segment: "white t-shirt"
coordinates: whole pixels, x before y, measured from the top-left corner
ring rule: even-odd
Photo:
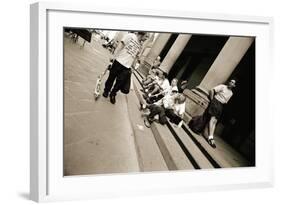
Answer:
[[[220,102],[223,104],[226,104],[229,100],[233,94],[232,90],[228,89],[229,88],[225,85],[221,84],[222,85],[219,85],[213,88],[215,91],[216,92],[214,97]]]
[[[123,43],[124,41],[124,48],[117,54],[116,59],[119,63],[128,68],[130,68],[132,65],[134,61],[134,60],[141,49],[141,44],[138,39],[135,33],[128,33],[122,40]]]
[[[178,87],[176,86],[170,86],[170,88],[169,92],[176,91],[178,92]]]
[[[159,106],[163,105],[165,107],[163,108],[169,109],[173,109],[174,103],[175,95],[171,96],[173,95],[168,94],[166,95],[161,99],[154,103],[155,104]]]
[[[175,113],[181,116],[182,115],[184,114],[186,105],[185,102],[184,103],[178,104],[174,104],[174,107],[173,108]]]
[[[164,79],[160,85],[159,85],[163,91],[166,96],[167,92],[168,94],[171,88],[170,84],[168,79]]]

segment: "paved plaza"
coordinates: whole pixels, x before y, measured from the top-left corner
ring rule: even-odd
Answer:
[[[102,97],[97,101],[94,100],[93,94],[93,90],[97,77],[106,67],[109,61],[110,53],[101,46],[102,45],[93,39],[91,44],[87,44],[81,49],[82,42],[73,43],[69,38],[65,37],[64,42],[64,123],[64,175],[89,174],[109,173],[120,172],[134,172],[139,171],[139,167],[133,137],[133,133],[128,116],[127,104],[125,95],[118,95],[116,105],[112,105],[109,100]]]

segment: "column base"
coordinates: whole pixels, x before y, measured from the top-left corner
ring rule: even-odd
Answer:
[[[186,113],[192,117],[200,115],[202,115],[207,108],[209,104],[208,94],[204,91],[199,88],[197,88],[190,90],[188,89],[184,90],[184,94],[187,96],[186,107]]]

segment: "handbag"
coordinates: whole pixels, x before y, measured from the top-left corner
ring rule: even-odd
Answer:
[[[190,129],[194,132],[198,134],[202,133],[202,132],[204,129],[207,123],[208,123],[210,119],[210,115],[205,111],[203,115],[198,116],[194,116],[191,121],[190,121],[188,125]]]

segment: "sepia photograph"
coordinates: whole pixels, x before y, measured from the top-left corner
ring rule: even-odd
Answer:
[[[202,169],[235,168],[256,167],[255,117],[256,69],[255,36],[242,36],[148,31],[130,30],[112,30],[96,28],[86,28],[64,27],[63,34],[63,176],[110,174],[179,171],[194,171]]]

